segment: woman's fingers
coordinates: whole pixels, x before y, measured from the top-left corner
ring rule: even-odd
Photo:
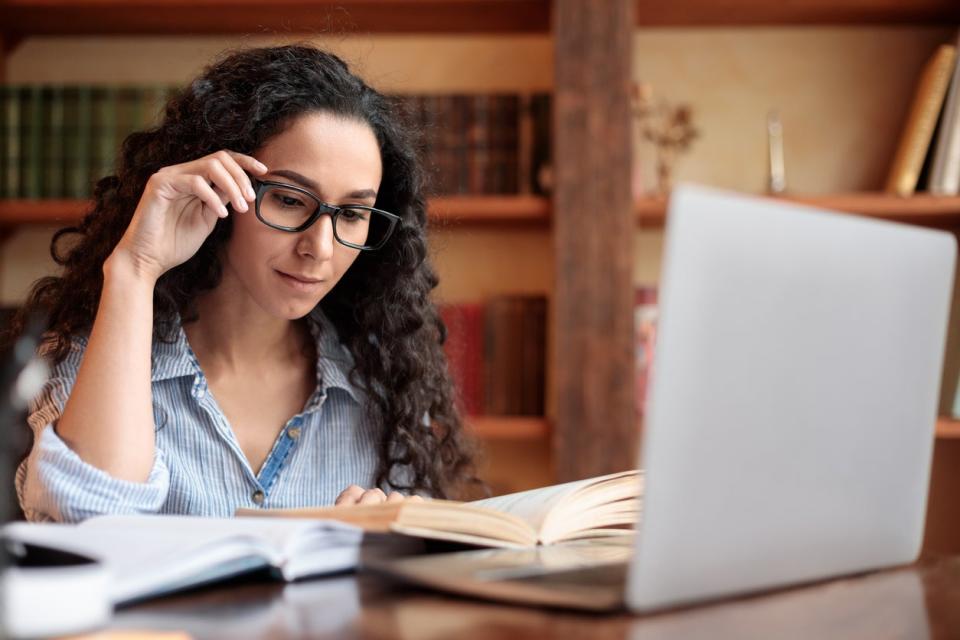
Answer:
[[[388,495],[379,488],[369,490],[365,490],[361,487],[357,485],[351,485],[338,496],[335,502],[336,506],[363,504],[397,503],[407,501],[422,502],[423,498],[416,495],[407,496],[399,492],[392,492]]]
[[[378,488],[376,488],[364,492],[357,502],[357,504],[376,504],[384,502],[388,499],[387,498],[384,492]]]
[[[225,150],[216,154],[224,166],[230,173],[241,187],[245,195],[249,201],[254,201],[256,196],[248,174],[252,173],[256,175],[261,175],[267,172],[267,167],[251,156],[227,150]]]
[[[184,189],[201,200],[208,210],[215,213],[218,217],[223,218],[227,216],[228,212],[222,201],[221,196],[210,186],[205,178],[197,175],[183,175],[179,181]]]
[[[356,504],[359,499],[364,493],[364,489],[357,485],[351,485],[342,491],[335,501],[335,506],[351,505]]]
[[[240,183],[231,173],[220,159],[221,157],[230,158],[226,154],[222,156],[215,156],[208,158],[205,168],[206,175],[209,179],[220,191],[226,195],[236,211],[243,212],[247,211],[249,207],[247,202],[248,198],[245,192],[248,187],[249,181],[245,174]],[[242,183],[244,187],[240,188]]]

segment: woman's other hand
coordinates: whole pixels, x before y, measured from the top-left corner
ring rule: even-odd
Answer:
[[[218,219],[229,215],[225,204],[230,203],[236,212],[248,212],[256,198],[248,174],[263,175],[268,169],[253,157],[232,151],[222,150],[190,162],[164,167],[150,177],[129,225],[111,257],[121,255],[130,260],[137,273],[155,279],[192,257],[212,231]]]
[[[345,506],[363,504],[398,503],[406,501],[423,501],[423,498],[417,495],[407,496],[399,492],[391,492],[388,496],[385,492],[378,488],[367,490],[357,485],[351,485],[339,494],[335,502],[335,506]]]

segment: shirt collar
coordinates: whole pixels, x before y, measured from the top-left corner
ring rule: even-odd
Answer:
[[[307,316],[308,326],[315,342],[317,354],[316,375],[318,387],[324,393],[330,388],[338,388],[344,390],[357,402],[362,402],[362,393],[349,380],[349,374],[354,365],[354,360],[348,349],[341,343],[335,326],[318,307]],[[151,382],[155,382],[187,376],[203,376],[202,372],[183,331],[181,319],[178,315],[173,322],[174,338],[171,343],[155,337],[152,348]]]

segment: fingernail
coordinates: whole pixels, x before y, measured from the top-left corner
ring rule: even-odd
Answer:
[[[246,211],[248,210],[248,206],[246,202],[247,201],[242,200],[238,202],[237,207],[242,211]]]
[[[256,166],[259,170],[264,171],[268,170],[267,169],[266,165],[258,161],[256,161]]]
[[[252,200],[256,198],[256,194],[252,188],[248,186],[246,189],[246,194],[248,198]]]
[[[224,218],[228,216],[228,210],[225,205],[221,205],[220,210],[220,218]]]

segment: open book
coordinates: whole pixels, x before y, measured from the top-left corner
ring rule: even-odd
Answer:
[[[260,510],[242,508],[236,512],[240,516],[311,518],[346,522],[368,531],[401,533],[406,535],[493,547],[526,547],[580,539],[628,535],[639,520],[643,478],[641,471],[634,470],[470,502],[436,500],[321,508]]]
[[[77,525],[57,524],[12,523],[3,528],[3,536],[10,540],[41,545],[82,554],[104,562],[111,578],[109,598],[115,605],[205,584],[257,569],[271,568],[285,580],[354,569],[359,563],[363,533],[359,528],[336,522],[318,522],[314,520],[266,520],[155,515],[137,516],[96,516]]]

